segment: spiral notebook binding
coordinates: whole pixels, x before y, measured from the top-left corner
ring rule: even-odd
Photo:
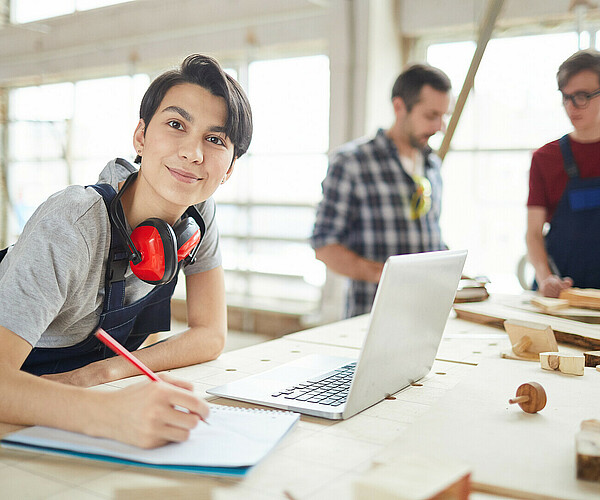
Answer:
[[[286,410],[268,409],[255,408],[245,407],[229,406],[221,405],[209,405],[211,410],[221,411],[227,411],[244,413],[277,414],[293,414],[294,412]]]

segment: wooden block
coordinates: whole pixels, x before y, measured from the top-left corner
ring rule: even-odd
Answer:
[[[585,362],[585,366],[588,367],[595,367],[600,365],[600,351],[586,351],[588,352],[584,352]]]
[[[468,500],[471,489],[470,471],[467,466],[453,459],[444,459],[437,455],[433,456],[407,455],[393,460],[384,464],[375,464],[353,483],[353,500]]]
[[[576,375],[580,376],[584,375],[584,369],[585,359],[583,355],[573,354],[568,354],[556,352],[544,352],[540,354],[540,363],[542,369],[558,371],[562,373]]]
[[[553,330],[549,325],[525,321],[511,319],[507,319],[504,323],[504,327],[510,339],[513,353],[518,357],[525,359],[539,359],[539,352],[558,351],[558,347],[556,341]]]
[[[569,304],[574,307],[579,307],[595,309],[600,309],[600,290],[588,288],[587,289],[569,288],[560,292],[559,299],[564,299],[568,300]]]
[[[567,308],[570,306],[569,301],[565,299],[551,298],[539,296],[531,298],[531,303],[537,307],[545,313],[552,313],[558,310]]]
[[[576,450],[577,456],[576,460],[577,476],[578,479],[593,481],[600,481],[600,420],[585,420],[581,422],[581,430],[576,435]]]

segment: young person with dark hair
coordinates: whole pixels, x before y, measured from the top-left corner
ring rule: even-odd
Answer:
[[[391,255],[440,250],[445,249],[439,225],[442,187],[439,158],[432,153],[428,145],[429,138],[444,127],[443,117],[449,110],[451,85],[448,78],[441,70],[425,64],[415,64],[401,73],[393,86],[392,97],[395,121],[388,130],[380,129],[374,138],[356,140],[342,146],[332,154],[327,174],[322,184],[323,198],[318,209],[311,242],[317,257],[333,271],[351,279],[346,305],[346,318],[370,311],[385,260]]]
[[[535,269],[536,283],[542,296],[557,297],[561,290],[573,286],[581,288],[600,288],[600,267],[598,263],[597,252],[600,245],[600,98],[600,53],[592,50],[584,50],[574,54],[562,63],[556,75],[565,110],[575,130],[559,139],[549,143],[534,152],[530,168],[527,233],[526,237],[529,259]]]
[[[133,139],[139,170],[121,158],[108,162],[95,186],[71,186],[52,196],[35,211],[15,245],[0,253],[0,422],[57,427],[146,447],[187,439],[189,432],[209,411],[205,402],[192,394],[192,385],[161,374],[163,382],[142,382],[117,391],[88,391],[85,387],[139,374],[136,368],[104,346],[93,334],[101,327],[132,351],[138,348],[151,333],[170,329],[170,302],[180,268],[186,277],[188,330],[136,352],[136,356],[155,372],[213,360],[223,351],[226,334],[226,307],[213,192],[232,175],[236,160],[247,151],[252,135],[251,108],[241,87],[211,57],[192,55],[176,70],[166,72],[153,81],[143,99]]]

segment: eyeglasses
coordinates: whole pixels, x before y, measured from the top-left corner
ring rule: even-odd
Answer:
[[[568,94],[562,93],[563,105],[566,105],[567,101],[570,100],[574,107],[578,109],[583,109],[587,108],[591,99],[600,95],[600,89],[589,93],[581,91],[573,94]]]
[[[427,214],[431,208],[431,195],[432,191],[430,182],[426,177],[420,176],[412,176],[416,186],[416,190],[412,196],[410,205],[411,211],[411,218],[415,220]]]

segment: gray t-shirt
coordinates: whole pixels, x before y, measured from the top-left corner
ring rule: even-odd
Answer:
[[[73,345],[85,339],[98,323],[104,300],[104,280],[110,244],[110,222],[106,206],[100,194],[93,187],[70,186],[48,198],[30,218],[17,242],[0,263],[0,324],[18,335],[35,347],[61,347]],[[215,221],[215,202],[210,198],[197,206],[206,224],[206,233],[202,239],[195,264],[184,267],[183,272],[187,275],[206,271],[218,267],[221,263],[218,232]],[[112,160],[101,173],[97,182],[111,184],[118,192],[118,183],[126,179],[128,175],[136,170],[133,166],[123,166]],[[126,275],[125,304],[132,303],[150,292],[155,287],[140,280],[128,269]]]

